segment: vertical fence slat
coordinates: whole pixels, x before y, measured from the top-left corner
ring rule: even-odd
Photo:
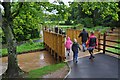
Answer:
[[[62,43],[61,47],[62,51],[62,55],[60,56],[62,56],[62,60],[66,59],[65,58],[65,45],[64,47],[65,39],[63,35],[62,37],[62,41],[61,39]]]
[[[105,51],[106,39],[106,33],[104,33],[103,40],[103,52],[105,55]]]
[[[98,35],[98,51],[100,51],[100,44],[99,46],[100,42],[100,32]]]

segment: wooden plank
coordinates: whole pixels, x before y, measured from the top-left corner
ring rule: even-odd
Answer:
[[[106,33],[104,33],[103,40],[104,38],[103,43],[103,52],[105,55],[105,52],[106,48],[105,50],[106,46],[105,47],[106,43]]]
[[[60,40],[61,36],[59,34],[58,39],[58,55],[61,56],[61,45],[60,47],[61,43],[61,38]]]
[[[106,36],[111,36],[118,37],[118,34],[106,34]]]
[[[81,37],[79,38],[77,38],[78,43],[81,44],[82,44]],[[81,32],[80,30],[77,30],[77,33],[78,37]]]
[[[112,46],[108,45],[104,45],[107,47],[113,48],[120,49],[119,47]]]
[[[111,40],[107,40],[105,41],[117,43],[120,44],[120,42]]]
[[[65,39],[63,35],[62,38],[61,42],[62,40],[62,46],[61,44],[62,50],[62,56],[61,54],[63,61],[65,58],[65,45],[64,47]]]

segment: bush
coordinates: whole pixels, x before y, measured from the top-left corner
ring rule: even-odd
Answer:
[[[29,40],[30,45],[32,45],[34,43],[32,39]]]
[[[79,24],[76,25],[77,28],[80,29],[84,27],[84,25],[79,23]]]
[[[80,21],[81,24],[84,24],[84,27],[88,27],[89,28],[94,26],[93,23],[93,22],[92,18],[85,17],[87,18],[81,18]]]

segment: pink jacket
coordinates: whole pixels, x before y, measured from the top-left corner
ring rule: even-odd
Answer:
[[[71,42],[70,37],[68,37],[66,41],[65,46],[67,49],[70,49],[70,47],[72,43],[72,40]]]

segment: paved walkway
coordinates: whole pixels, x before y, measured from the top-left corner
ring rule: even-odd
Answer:
[[[98,78],[111,78],[111,79],[114,78],[118,78],[118,73],[120,70],[118,72],[118,68],[120,68],[120,65],[117,64],[120,64],[120,60],[119,60],[116,58],[112,56],[110,56],[106,54],[98,53],[100,54],[95,54],[95,58],[94,61],[89,60],[89,57],[88,56],[79,58],[79,62],[77,64],[72,61],[68,61],[68,63],[71,69],[71,71],[67,78],[64,80],[72,80],[72,78],[86,78],[90,79],[91,77],[91,80],[98,80]],[[109,79],[105,79],[103,80],[108,80]],[[100,79],[102,80],[104,79]],[[120,76],[120,73],[119,74]]]

